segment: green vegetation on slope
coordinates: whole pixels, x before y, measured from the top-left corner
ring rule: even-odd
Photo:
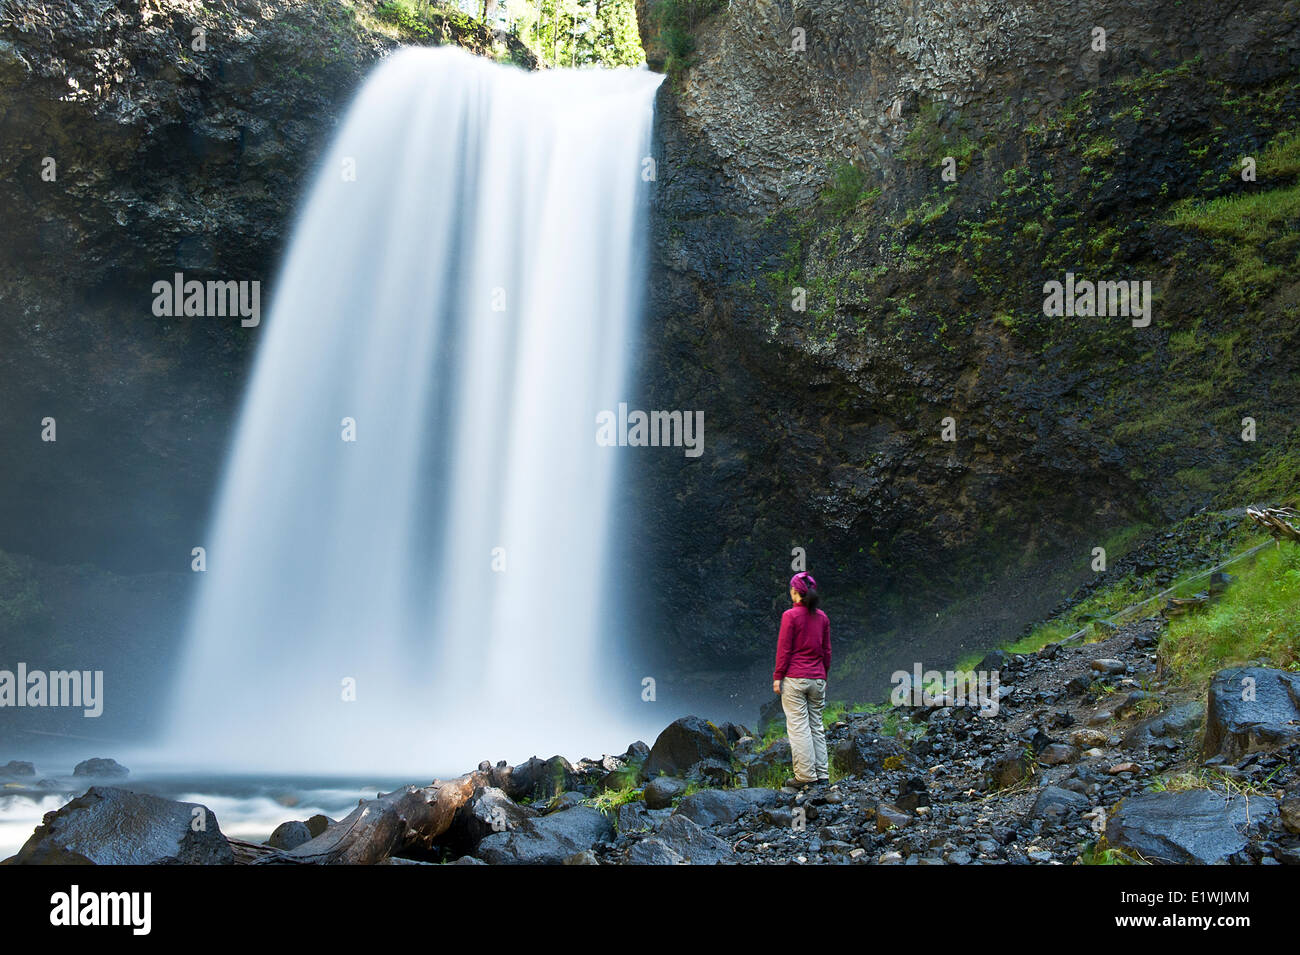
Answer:
[[[1300,552],[1300,547],[1286,541],[1277,547],[1270,547],[1233,568],[1236,579],[1221,597],[1204,608],[1171,621],[1159,651],[1180,683],[1202,686],[1217,669],[1257,661],[1267,666],[1300,671]]]

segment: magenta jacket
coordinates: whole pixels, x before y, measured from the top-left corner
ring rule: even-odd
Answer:
[[[814,679],[826,679],[830,668],[831,652],[828,616],[820,609],[810,612],[801,606],[795,606],[784,612],[780,628],[773,680],[778,681],[786,677]]]

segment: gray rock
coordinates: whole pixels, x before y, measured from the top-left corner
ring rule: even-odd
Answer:
[[[306,824],[313,839],[324,833],[329,826],[336,824],[336,821],[323,814],[316,814],[306,820]]]
[[[1113,712],[1117,718],[1124,719],[1137,712],[1143,703],[1152,698],[1151,694],[1141,690],[1133,690],[1125,698],[1113,707]]]
[[[1040,818],[1058,822],[1067,819],[1075,813],[1085,811],[1091,806],[1086,796],[1073,791],[1054,786],[1046,786],[1039,793],[1029,814],[1030,818]]]
[[[878,832],[884,832],[892,828],[906,828],[911,822],[913,817],[896,806],[882,802],[876,807],[876,824]]]
[[[1061,743],[1050,743],[1038,753],[1038,761],[1045,765],[1058,765],[1072,761],[1077,758],[1078,752],[1069,745]]]
[[[35,776],[36,772],[34,764],[30,762],[12,760],[3,766],[0,766],[0,778],[7,779],[21,779]]]
[[[632,834],[650,831],[654,828],[654,823],[645,803],[641,801],[634,801],[619,806],[616,818],[617,831],[621,834]]]
[[[846,772],[854,775],[875,774],[884,771],[886,760],[896,759],[902,766],[911,761],[904,744],[891,737],[885,737],[864,727],[834,747],[835,757]]]
[[[638,740],[630,744],[627,751],[619,758],[625,763],[638,765],[643,764],[650,754],[650,748],[642,741]]]
[[[653,837],[642,840],[629,849],[625,857],[626,863],[632,865],[679,865],[686,864],[686,859],[662,841]]]
[[[643,795],[646,807],[650,809],[659,809],[670,808],[674,799],[684,794],[687,788],[686,781],[670,776],[660,776],[649,781],[644,788]]]
[[[1148,748],[1155,739],[1167,739],[1171,740],[1192,736],[1200,724],[1205,712],[1205,707],[1198,700],[1176,704],[1165,711],[1147,718],[1136,724],[1125,733],[1122,742],[1125,748],[1143,750]]]
[[[1300,793],[1284,797],[1280,807],[1281,820],[1285,829],[1292,833],[1300,834]]]
[[[109,778],[118,778],[125,777],[129,774],[129,770],[112,759],[106,758],[91,758],[78,763],[74,768],[73,775],[79,777],[83,776]]]
[[[773,807],[790,801],[776,790],[761,788],[748,788],[732,790],[701,790],[683,798],[676,809],[676,814],[683,816],[704,827],[734,822],[747,812],[755,809]]]
[[[535,756],[510,770],[501,787],[511,800],[532,799],[551,799],[566,791],[574,789],[578,785],[579,780],[574,768],[566,759],[558,755],[544,761]]]
[[[706,831],[686,817],[674,814],[654,835],[643,840],[629,850],[626,861],[630,864],[647,865],[676,864],[678,860],[697,865],[719,864],[734,861],[734,852],[728,843]]]
[[[613,834],[613,819],[593,807],[580,806],[545,816],[522,820],[515,830],[493,833],[482,840],[475,854],[490,864],[562,864],[566,858],[610,839]]]
[[[723,722],[717,725],[729,744],[734,745],[741,739],[752,735],[744,725],[727,722]]]
[[[284,850],[291,850],[314,838],[307,824],[301,821],[288,821],[278,825],[264,844],[273,848]]]
[[[1012,787],[1034,775],[1034,765],[1032,759],[1021,750],[1013,749],[1004,753],[993,765],[985,775],[985,788],[996,791]]]
[[[184,864],[233,864],[234,857],[213,813],[200,804],[184,803],[112,787],[94,787],[46,817],[11,862],[15,864],[81,864],[114,865]],[[191,824],[197,819],[203,820],[204,828],[196,832]]]
[[[1126,672],[1127,668],[1127,664],[1122,660],[1110,658],[1093,659],[1089,665],[1092,670],[1098,672],[1106,674],[1122,674]]]
[[[1206,758],[1218,755],[1233,762],[1249,752],[1275,749],[1300,737],[1300,673],[1257,667],[1218,671],[1210,682],[1203,751]],[[1254,698],[1242,698],[1250,690]]]
[[[694,766],[704,760],[718,760],[730,766],[731,748],[721,730],[712,723],[697,716],[687,716],[676,720],[663,730],[656,740],[642,768],[641,775],[642,780],[650,780],[662,774],[677,776],[686,774]]]
[[[567,791],[560,794],[546,806],[543,811],[547,814],[566,810],[583,804],[586,798],[581,792],[573,791]]]
[[[686,777],[688,781],[692,781],[719,788],[731,785],[732,781],[732,772],[730,760],[711,758],[696,763],[688,770]]]
[[[1202,789],[1180,792],[1162,792],[1126,798],[1107,822],[1106,839],[1113,846],[1134,850],[1147,860],[1178,864],[1221,864],[1245,847],[1247,825],[1267,820],[1277,814],[1277,804],[1271,798],[1238,796],[1229,800],[1222,792]]]

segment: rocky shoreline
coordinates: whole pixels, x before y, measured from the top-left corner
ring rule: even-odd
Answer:
[[[462,777],[380,794],[337,822],[322,816],[283,824],[263,846],[224,837],[211,810],[110,785],[95,786],[46,818],[10,864],[66,863],[315,864],[919,864],[994,865],[1091,863],[1300,864],[1300,674],[1261,666],[1222,670],[1213,677],[1205,698],[1166,683],[1156,654],[1162,620],[1152,618],[1117,629],[1098,642],[1075,646],[1051,644],[1034,654],[991,653],[976,669],[999,673],[997,715],[941,699],[921,707],[874,707],[842,712],[827,729],[834,767],[832,784],[802,791],[782,786],[790,754],[779,723],[769,722],[758,732],[689,715],[672,722],[650,746],[638,740],[619,755],[596,759],[534,758],[516,766],[486,762]]]

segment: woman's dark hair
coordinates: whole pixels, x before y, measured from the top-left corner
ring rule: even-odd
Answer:
[[[818,592],[813,588],[811,588],[801,595],[801,605],[807,609],[810,613],[815,612],[818,608],[820,600]]]

